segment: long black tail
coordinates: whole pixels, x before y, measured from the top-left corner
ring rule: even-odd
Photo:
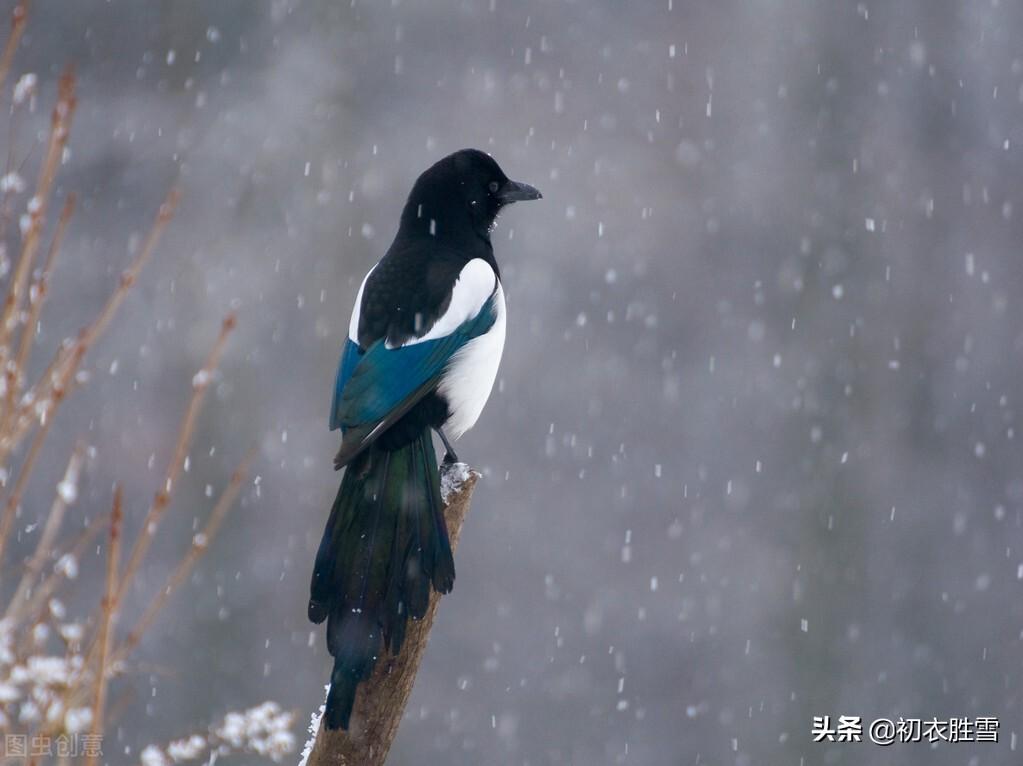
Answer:
[[[402,646],[408,617],[419,618],[426,614],[430,585],[443,594],[451,590],[454,579],[454,563],[442,510],[439,473],[430,431],[426,428],[415,440],[391,452],[374,444],[348,464],[314,563],[308,615],[315,624],[327,619],[327,642],[334,664],[324,718],[329,729],[348,728],[358,683],[368,679],[383,648],[396,655]]]

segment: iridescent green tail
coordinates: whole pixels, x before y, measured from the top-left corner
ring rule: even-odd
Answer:
[[[370,676],[383,648],[396,655],[402,646],[408,618],[418,619],[426,613],[431,585],[440,593],[450,592],[455,577],[454,564],[442,509],[438,466],[429,428],[403,447],[389,451],[373,444],[348,465],[327,523],[314,565],[308,614],[315,624],[327,619],[327,642],[334,664],[324,718],[329,729],[348,728],[357,687]]]

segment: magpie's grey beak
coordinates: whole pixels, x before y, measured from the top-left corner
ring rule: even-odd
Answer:
[[[497,198],[503,203],[512,203],[512,202],[533,200],[542,198],[541,192],[533,186],[523,183],[509,180],[497,193]]]

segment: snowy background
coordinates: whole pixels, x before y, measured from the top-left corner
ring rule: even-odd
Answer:
[[[82,517],[109,508],[111,482],[125,481],[131,519],[138,525],[166,462],[193,376],[230,307],[240,316],[180,492],[124,620],[137,613],[209,511],[206,483],[219,490],[247,448],[259,444],[258,475],[188,587],[177,595],[137,653],[138,666],[112,692],[123,704],[111,760],[268,697],[307,712],[319,703],[330,668],[323,637],[304,617],[311,562],[337,482],[326,420],[335,365],[359,281],[388,246],[411,181],[439,156],[469,145],[490,151],[510,176],[541,187],[545,200],[508,210],[493,237],[509,300],[508,344],[497,388],[476,429],[459,443],[459,454],[485,472],[457,554],[457,587],[445,601],[391,760],[392,764],[1011,764],[1023,758],[1023,643],[1023,458],[1018,431],[1023,383],[1023,154],[1023,7],[1008,2],[604,1],[539,0],[222,2],[37,1],[15,71],[40,74],[39,123],[44,124],[60,66],[76,64],[80,105],[60,186],[81,196],[42,331],[47,344],[75,331],[98,308],[175,178],[184,192],[178,215],[114,328],[88,360],[94,379],[61,417],[24,511],[21,545],[28,550],[76,435],[96,446],[76,509]],[[1001,717],[1000,744],[812,744],[811,716]],[[40,152],[22,130],[17,151]]]

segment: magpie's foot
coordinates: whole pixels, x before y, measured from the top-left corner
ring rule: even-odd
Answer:
[[[443,461],[443,465],[448,465],[458,463],[459,460],[452,447],[450,442],[441,427],[437,427],[435,428],[442,441],[446,451]]]

